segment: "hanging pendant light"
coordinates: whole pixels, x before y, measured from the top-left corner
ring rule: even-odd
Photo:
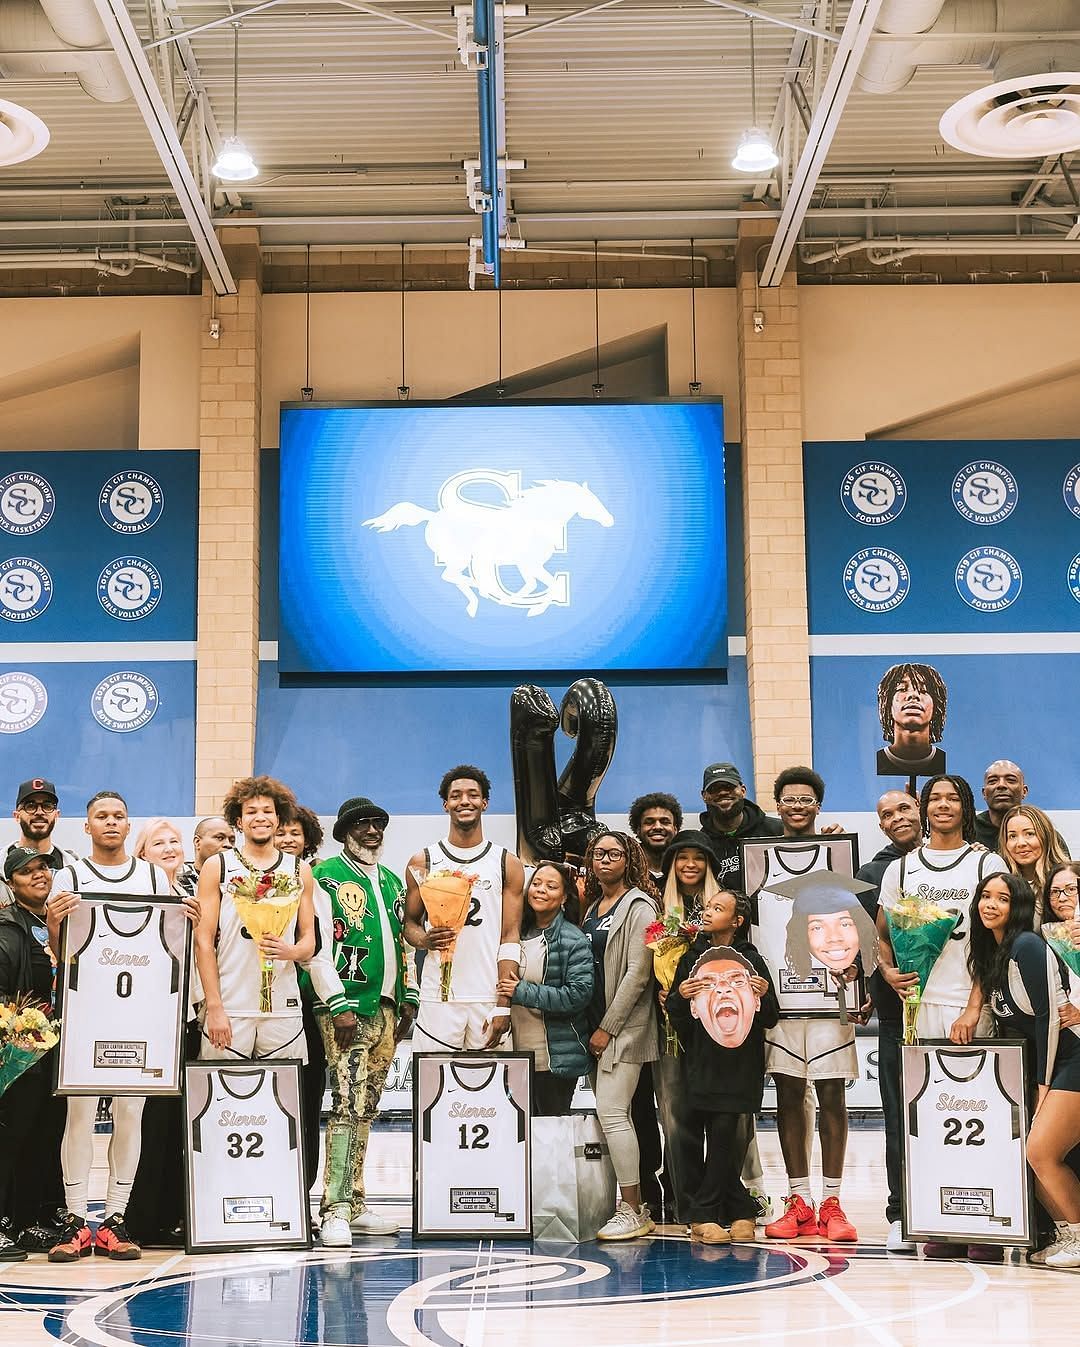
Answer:
[[[226,138],[211,169],[212,175],[224,181],[239,182],[251,180],[260,173],[251,153],[237,133],[238,119],[238,57],[239,23],[234,26],[233,134]]]
[[[753,20],[750,19],[750,32],[752,125],[744,131],[740,138],[732,166],[736,170],[760,175],[776,167],[779,162],[779,158],[768,134],[757,125],[756,80],[756,58]]]

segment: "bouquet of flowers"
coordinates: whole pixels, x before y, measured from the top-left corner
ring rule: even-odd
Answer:
[[[1042,923],[1041,934],[1050,946],[1062,959],[1072,972],[1080,975],[1080,950],[1074,942],[1070,930],[1071,922],[1060,922]]]
[[[238,913],[249,934],[257,944],[268,936],[280,938],[297,914],[302,891],[295,876],[279,870],[263,872],[249,869],[248,873],[232,877],[230,892]],[[272,1012],[272,989],[274,961],[260,953],[261,967],[259,1012],[266,1013]]]
[[[904,1043],[917,1043],[916,1023],[922,995],[937,960],[960,920],[960,914],[946,909],[931,900],[901,892],[897,901],[885,909],[890,938],[897,964],[901,972],[918,974],[919,986],[903,1001]]]
[[[59,1025],[27,994],[10,1003],[0,1004],[0,1095],[4,1094],[15,1081],[59,1041]]]
[[[440,998],[444,1003],[450,999],[453,954],[456,947],[456,938],[464,926],[469,913],[473,886],[479,876],[458,869],[440,868],[429,872],[412,866],[411,872],[418,885],[430,924],[435,927],[449,928],[454,932],[455,938],[449,945],[438,951],[440,962]]]
[[[644,934],[645,945],[653,951],[654,976],[664,992],[670,992],[680,960],[701,929],[697,924],[683,922],[681,910],[676,908],[648,926]],[[665,1007],[663,1011],[665,1036],[664,1051],[673,1056],[678,1056],[680,1052],[678,1038]]]

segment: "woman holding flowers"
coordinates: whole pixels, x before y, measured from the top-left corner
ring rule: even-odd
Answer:
[[[991,875],[979,881],[971,904],[969,969],[1005,1036],[1021,1035],[1032,1045],[1036,1071],[1036,1104],[1027,1142],[1027,1160],[1034,1173],[1037,1197],[1058,1226],[1053,1244],[1033,1257],[1056,1269],[1080,1268],[1080,1181],[1065,1159],[1080,1141],[1080,1029],[1060,1027],[1060,1009],[1069,980],[1068,971],[1053,950],[1034,933],[1034,899],[1028,884],[1017,874]]]
[[[643,1065],[658,1058],[656,1005],[652,990],[653,953],[645,943],[645,932],[656,916],[656,898],[644,853],[636,839],[622,832],[604,831],[593,836],[586,853],[585,910],[582,928],[591,941],[596,983],[593,999],[593,1020],[598,1023],[588,1042],[594,1062],[597,1116],[608,1143],[621,1194],[614,1213],[596,1237],[602,1240],[629,1240],[648,1233],[655,1227],[640,1194],[640,1152],[629,1109]]]
[[[587,1012],[595,983],[590,939],[567,919],[563,906],[576,892],[576,884],[566,867],[546,861],[537,866],[526,891],[526,911],[522,924],[520,977],[500,977],[497,992],[509,997],[514,1050],[534,1052],[533,1116],[568,1115],[577,1080],[588,1071],[590,1064]]]
[[[195,933],[196,959],[204,993],[202,1058],[207,1060],[306,1056],[296,964],[311,959],[315,948],[312,872],[305,861],[283,854],[273,842],[280,822],[292,820],[297,805],[290,789],[267,775],[238,780],[225,798],[222,817],[243,834],[243,845],[203,864],[197,891],[202,911]]]

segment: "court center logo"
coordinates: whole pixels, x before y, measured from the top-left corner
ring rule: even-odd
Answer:
[[[554,554],[567,551],[567,524],[575,517],[611,528],[615,519],[586,483],[544,479],[523,490],[520,471],[504,472],[479,468],[460,472],[443,482],[437,493],[438,507],[433,512],[408,501],[398,503],[379,516],[363,521],[364,525],[381,533],[423,523],[424,539],[442,573],[442,578],[457,588],[465,598],[467,616],[475,618],[481,598],[499,606],[523,609],[530,618],[540,615],[552,605],[570,605],[570,573],[562,571],[552,573],[547,566]],[[496,505],[469,497],[466,490],[479,484],[495,487],[503,499]],[[516,570],[521,582],[516,589],[507,584],[502,573]]]
[[[45,713],[48,703],[48,696],[44,684],[34,676],[26,672],[13,671],[0,675],[0,734],[17,734],[29,730],[41,720]]]
[[[900,516],[907,502],[907,488],[904,479],[891,465],[874,461],[858,463],[846,473],[841,485],[841,500],[846,513],[858,523],[866,525],[881,525],[891,523]]]
[[[103,521],[115,531],[126,534],[142,533],[153,527],[161,516],[164,502],[162,489],[154,478],[140,471],[131,470],[114,475],[102,487],[99,496],[99,512]]]
[[[161,577],[155,567],[141,557],[122,557],[116,559],[103,569],[98,579],[97,592],[99,603],[110,616],[123,620],[137,620],[146,616],[155,609],[162,595]]]
[[[27,535],[38,531],[48,523],[55,510],[55,497],[52,487],[45,479],[34,473],[22,472],[8,475],[0,480],[0,530],[17,535]]]
[[[1018,503],[1018,488],[1015,477],[1006,467],[994,461],[976,461],[968,464],[957,473],[952,485],[952,500],[957,511],[970,522],[982,525],[997,524],[1011,515]]]
[[[1067,572],[1067,581],[1070,592],[1075,600],[1080,604],[1080,553],[1073,557],[1069,564]]]
[[[1066,506],[1076,517],[1080,519],[1080,463],[1073,466],[1066,475],[1063,484],[1063,495]]]
[[[897,553],[885,548],[868,548],[860,551],[850,558],[843,571],[843,585],[848,598],[855,606],[868,613],[882,613],[891,611],[903,602],[910,590],[910,575],[907,565]]]
[[[148,724],[159,707],[159,695],[155,684],[145,675],[132,671],[122,671],[108,676],[99,682],[91,696],[91,708],[94,718],[106,729],[119,733],[136,731]]]
[[[1023,579],[1021,569],[1012,555],[1003,549],[992,547],[979,547],[967,552],[958,565],[955,576],[956,588],[962,599],[971,607],[982,612],[998,612],[1010,606],[1020,594]]]
[[[0,564],[0,618],[14,622],[29,621],[41,615],[48,608],[53,592],[52,577],[46,568],[33,559],[19,557],[9,559]]]

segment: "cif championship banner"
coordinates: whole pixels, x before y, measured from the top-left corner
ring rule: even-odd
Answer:
[[[1072,695],[1080,670],[1080,440],[1028,442],[904,442],[807,444],[804,453],[805,492],[815,765],[828,782],[831,809],[871,809],[880,791],[902,784],[902,768],[890,782],[880,762],[896,750],[891,742],[903,707],[879,704],[879,689],[895,690],[903,680],[899,666],[915,667],[915,694],[934,694],[924,713],[933,734],[924,744],[927,765],[918,775],[931,775],[944,750],[949,769],[978,784],[991,758],[1010,758],[1028,767],[1032,798],[1048,809],[1074,809],[1080,778],[1070,758],[1060,752],[1062,726],[1073,722]]]

